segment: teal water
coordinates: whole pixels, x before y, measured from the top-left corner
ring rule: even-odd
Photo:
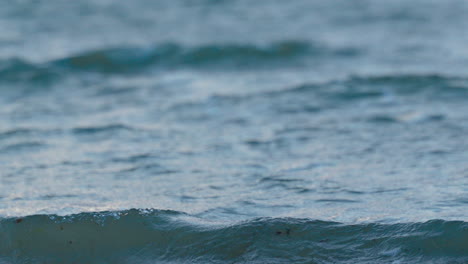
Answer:
[[[257,218],[235,224],[228,224],[197,219],[185,214],[173,211],[139,210],[133,210],[114,212],[84,213],[63,217],[52,215],[36,215],[23,218],[5,219],[0,222],[2,241],[0,252],[8,256],[0,260],[5,262],[26,263],[163,263],[291,263],[376,263],[398,262],[403,263],[465,263],[467,259],[466,253],[468,249],[468,227],[467,222],[434,220],[423,223],[405,224],[360,224],[348,225],[332,222],[303,219],[279,218]]]
[[[461,0],[435,1],[288,1],[207,0],[111,2],[103,0],[53,1],[15,1],[0,9],[0,263],[438,263],[468,263],[468,175],[468,103],[467,3]]]

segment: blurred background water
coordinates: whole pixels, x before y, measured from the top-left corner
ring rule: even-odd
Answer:
[[[10,242],[0,246],[0,257],[15,263],[34,263],[26,253],[35,251],[11,242],[20,239],[11,218],[29,216],[38,226],[44,224],[37,214],[62,215],[103,211],[134,217],[142,212],[125,211],[132,208],[153,208],[156,216],[168,209],[188,218],[192,225],[202,222],[230,225],[245,221],[256,227],[259,218],[262,228],[276,222],[315,228],[316,222],[297,223],[298,219],[338,222],[348,225],[382,224],[390,230],[401,230],[395,225],[441,219],[416,229],[436,226],[434,230],[447,236],[444,241],[455,241],[434,258],[435,248],[424,248],[406,259],[399,242],[390,243],[371,253],[356,252],[322,253],[330,258],[318,258],[314,252],[297,259],[286,254],[257,253],[266,246],[256,246],[253,255],[211,255],[210,261],[260,262],[291,261],[319,262],[358,261],[354,256],[368,256],[363,261],[461,261],[467,261],[468,229],[468,139],[468,48],[468,2],[462,0],[320,1],[239,0],[123,1],[93,0],[65,1],[18,1],[10,1],[0,9],[0,216],[4,218],[0,231]],[[210,254],[193,252],[172,262],[208,261],[196,257]],[[216,239],[234,239],[232,232],[220,231]],[[392,238],[409,234],[406,227]],[[306,237],[296,243],[308,244],[311,238]],[[146,245],[154,239],[150,236],[140,243]],[[455,225],[454,231],[447,231],[445,225]],[[92,213],[83,218],[98,217]]]

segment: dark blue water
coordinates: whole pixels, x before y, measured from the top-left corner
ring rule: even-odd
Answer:
[[[468,73],[468,34],[468,3],[462,0],[434,1],[249,1],[245,0],[121,1],[90,0],[14,1],[0,8],[0,263],[468,263]]]

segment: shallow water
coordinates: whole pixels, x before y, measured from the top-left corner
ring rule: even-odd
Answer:
[[[122,3],[100,0],[82,0],[67,4],[61,1],[18,1],[0,9],[0,233],[0,263],[58,263],[78,261],[90,263],[205,262],[404,263],[468,263],[467,232],[468,210],[468,140],[468,100],[467,3],[463,1],[300,1],[136,1]]]

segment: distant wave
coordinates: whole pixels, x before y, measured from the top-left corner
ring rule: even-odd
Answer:
[[[149,48],[122,48],[98,50],[62,59],[54,63],[80,70],[89,70],[103,72],[115,72],[130,71],[149,66],[154,65],[165,67],[179,67],[183,66],[194,67],[246,67],[265,66],[265,63],[270,63],[274,61],[281,61],[285,62],[299,56],[305,55],[317,48],[305,42],[282,42],[276,43],[263,47],[252,45],[240,45],[236,44],[216,45],[208,45],[188,48],[175,44],[166,44]]]
[[[134,209],[124,211],[89,213],[83,213],[69,216],[37,215],[20,218],[5,218],[0,221],[0,263],[146,263],[154,261],[168,263],[236,263],[240,262],[257,263],[360,263],[388,263],[394,261],[405,263],[419,263],[428,261],[432,263],[466,263],[468,259],[468,222],[435,220],[421,223],[377,224],[346,224],[313,220],[286,218],[261,218],[230,225],[209,224],[181,212],[154,210],[139,210]]]
[[[37,64],[31,63],[21,59],[13,58],[14,59],[0,60],[0,82],[20,82],[37,83],[39,84],[52,81],[59,73],[52,65],[46,64]]]
[[[62,74],[78,72],[120,73],[127,73],[138,72],[149,67],[157,67],[173,69],[183,67],[202,69],[231,69],[285,66],[300,62],[301,60],[310,56],[314,57],[327,56],[356,56],[360,51],[354,48],[331,48],[324,45],[300,41],[283,41],[264,45],[242,44],[211,44],[192,47],[188,47],[173,43],[169,43],[147,47],[119,47],[99,49],[90,51],[41,64],[35,64],[19,59],[11,59],[0,61],[0,81],[12,81],[19,80],[42,81],[51,79]]]
[[[376,97],[388,94],[392,94],[406,96],[423,93],[429,96],[450,95],[460,96],[461,95],[468,95],[468,78],[457,77],[434,74],[392,74],[390,75],[364,76],[352,76],[343,80],[333,80],[326,83],[318,84],[305,84],[294,87],[285,91],[286,92],[302,93],[314,90],[323,95],[327,96],[331,96],[336,99],[343,99],[347,100],[358,99],[364,99],[370,97]],[[283,91],[279,91],[281,94]]]
[[[468,78],[428,74],[396,74],[392,75],[368,76],[353,76],[343,79],[317,83],[308,83],[292,86],[287,86],[280,89],[263,91],[238,95],[214,95],[202,101],[181,102],[172,106],[171,111],[191,113],[196,110],[215,104],[221,106],[230,105],[234,106],[243,103],[254,103],[258,105],[266,105],[269,110],[273,110],[281,114],[315,113],[344,104],[368,100],[379,100],[383,101],[396,100],[400,98],[426,98],[430,100],[466,100],[468,96]],[[398,122],[392,117],[378,116],[372,121],[381,122]],[[443,119],[442,115],[430,115],[429,119],[434,121]]]
[[[393,75],[367,76],[353,76],[343,79],[317,83],[306,83],[271,91],[263,91],[256,93],[245,95],[218,95],[214,96],[209,100],[228,101],[237,103],[245,99],[260,97],[281,97],[286,95],[301,94],[316,94],[317,96],[333,100],[344,100],[348,101],[372,98],[383,96],[391,94],[403,96],[408,96],[422,94],[436,97],[441,95],[458,97],[463,96],[468,96],[468,78],[456,77],[431,74],[395,74]]]
[[[113,132],[123,130],[132,130],[132,128],[122,124],[112,124],[103,126],[96,127],[98,126],[82,127],[74,128],[72,131],[74,134],[81,135],[97,134],[105,132]]]

